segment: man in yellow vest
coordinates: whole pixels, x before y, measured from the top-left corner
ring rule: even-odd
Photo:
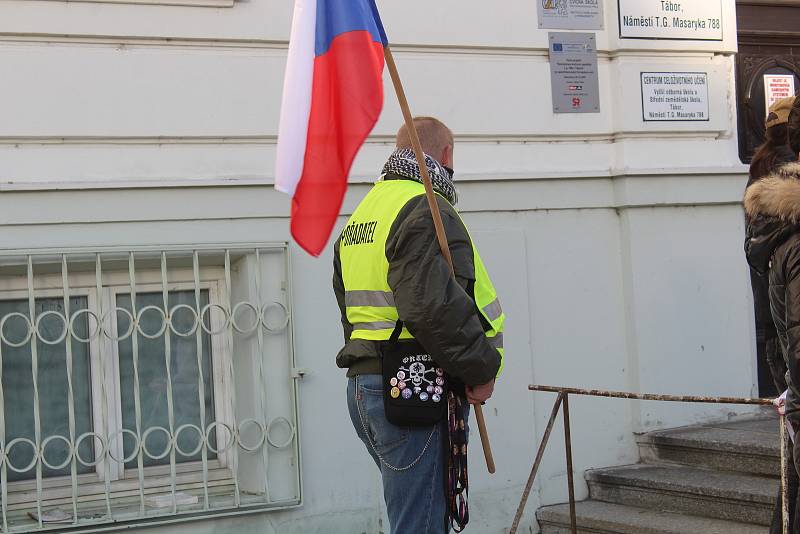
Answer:
[[[457,197],[452,177],[454,143],[452,132],[440,121],[429,116],[413,119],[426,157],[426,165],[437,197],[454,264],[455,280],[439,248],[418,165],[405,126],[397,133],[397,148],[385,165],[381,178],[358,206],[335,245],[333,286],[341,312],[345,344],[337,356],[337,366],[348,369],[348,410],[357,433],[381,472],[391,532],[437,533],[447,532],[448,505],[445,487],[447,421],[427,427],[403,427],[390,424],[384,415],[383,380],[381,373],[381,348],[398,328],[401,340],[415,338],[449,376],[463,382],[466,399],[472,404],[489,400],[502,365],[504,313],[484,266],[464,224],[454,207]],[[407,391],[427,402],[448,402],[432,389],[432,393]]]

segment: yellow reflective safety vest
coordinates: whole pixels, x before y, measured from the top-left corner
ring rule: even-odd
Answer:
[[[339,251],[345,295],[346,317],[353,329],[350,338],[377,341],[388,341],[398,321],[398,311],[395,306],[394,297],[388,282],[389,264],[386,254],[386,246],[391,228],[400,211],[412,199],[425,193],[424,185],[410,180],[382,180],[377,183],[358,206],[342,232]],[[502,371],[504,314],[486,269],[473,243],[472,247],[475,273],[474,298],[476,306],[489,328],[484,330],[490,344],[498,350],[502,361],[498,374]],[[400,335],[401,339],[414,338],[405,327]]]

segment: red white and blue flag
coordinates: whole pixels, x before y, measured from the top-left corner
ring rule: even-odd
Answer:
[[[347,178],[354,158],[380,116],[383,104],[383,86],[384,48],[388,43],[374,0],[296,0],[288,56],[278,139],[275,188],[292,196],[291,231],[296,242],[311,255],[318,256],[326,245],[339,213],[347,186]]]

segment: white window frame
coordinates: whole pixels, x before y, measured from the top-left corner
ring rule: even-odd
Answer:
[[[89,340],[92,414],[92,431],[105,436],[113,435],[122,425],[121,391],[118,342],[104,336],[97,336]],[[129,272],[120,270],[110,271],[103,272],[104,281],[101,293],[98,297],[94,273],[70,272],[69,298],[86,296],[88,309],[98,314],[99,309],[108,310],[115,306],[117,295],[130,293]],[[213,395],[215,420],[235,426],[233,414],[224,399],[228,398],[231,379],[229,374],[231,355],[229,347],[219,336],[210,336]],[[37,505],[36,482],[33,478],[8,483],[8,510],[29,509]],[[128,469],[112,460],[109,466],[112,499],[119,493],[138,492],[138,468]],[[226,303],[227,294],[224,288],[224,273],[221,268],[205,267],[200,270],[200,290],[208,290],[210,304]],[[104,499],[105,469],[104,460],[100,460],[92,473],[78,474],[77,478],[82,496],[95,495],[99,504]],[[71,475],[42,478],[43,501],[71,502]],[[146,495],[165,493],[170,491],[170,465],[143,467]],[[207,461],[209,488],[216,484],[228,485],[233,478],[230,470],[232,451],[230,447],[224,452],[217,454],[217,459]],[[53,298],[64,299],[61,275],[36,275],[35,299]],[[28,300],[27,280],[24,275],[0,280],[0,301]],[[202,460],[176,463],[176,492],[202,479]],[[157,269],[137,270],[135,290],[137,295],[144,293],[162,293],[161,273]],[[192,269],[170,269],[169,291],[194,291],[195,287]],[[106,421],[102,416],[102,387],[96,377],[104,376],[107,396]],[[222,324],[217,313],[209,312],[212,331],[218,331]],[[114,440],[116,457],[122,458],[122,439]],[[116,314],[109,314],[111,331],[117,332]],[[218,430],[216,450],[220,448],[226,437]],[[101,362],[102,349],[106,365],[104,369]],[[91,331],[93,321],[91,317],[88,324]]]

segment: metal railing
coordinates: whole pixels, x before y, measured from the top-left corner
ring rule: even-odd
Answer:
[[[556,393],[558,394],[536,455],[532,469],[522,495],[511,529],[509,534],[516,534],[554,425],[559,412],[563,408],[565,443],[570,519],[571,534],[578,534],[574,483],[572,445],[570,422],[569,395],[587,396],[651,401],[716,404],[759,405],[763,406],[772,405],[772,399],[723,397],[685,396],[647,394],[538,385],[530,385],[528,389],[532,391]],[[785,497],[785,445],[786,439],[784,425],[781,423],[781,445],[782,471],[781,482],[782,492]],[[787,519],[785,498],[784,499],[784,533]]]
[[[294,363],[291,303],[291,270],[286,243],[262,244],[0,251],[0,303],[8,313],[0,313],[0,532],[82,529],[107,529],[110,523],[174,521],[199,517],[292,507],[301,504],[297,378],[303,376]],[[32,417],[13,411],[26,399],[32,400]],[[48,433],[46,428],[60,425],[61,433]],[[74,374],[83,364],[89,376]],[[14,374],[3,378],[4,363]]]

